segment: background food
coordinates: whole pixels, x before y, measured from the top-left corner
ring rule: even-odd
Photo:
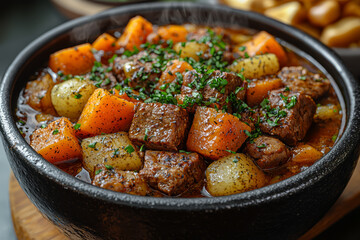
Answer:
[[[221,2],[235,8],[256,11],[280,21],[294,26],[321,40],[322,42],[331,47],[338,47],[342,48],[349,47],[360,47],[360,0],[302,0],[298,1],[278,0],[221,0]]]

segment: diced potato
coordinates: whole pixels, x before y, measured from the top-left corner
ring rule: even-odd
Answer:
[[[233,63],[229,68],[231,71],[243,74],[245,78],[260,78],[260,77],[268,75],[277,73],[279,70],[279,63],[277,58],[276,55],[272,54],[265,54],[263,55],[258,55],[254,57],[247,58],[239,60]]]
[[[222,158],[214,162],[209,165],[206,171],[206,179],[207,183],[206,187],[208,192],[213,196],[222,196],[245,192],[263,187],[266,183],[266,179],[265,175],[253,162],[251,158],[244,154],[239,153],[237,154],[232,154],[228,156]]]
[[[317,107],[315,116],[314,117],[315,121],[321,121],[334,119],[339,117],[339,109],[336,105],[330,104],[329,105],[325,105],[319,106]]]
[[[75,78],[63,82],[58,84],[54,86],[51,92],[51,100],[57,113],[61,116],[69,117],[72,121],[76,121],[79,117],[87,101],[91,95],[96,89],[96,87],[88,81]]]
[[[237,44],[236,48],[238,48],[242,47],[242,43],[246,42],[247,41],[251,40],[252,36],[248,35],[240,34],[232,34],[231,36],[230,34],[231,41],[235,43],[236,44]]]
[[[292,2],[285,3],[279,6],[278,6],[265,10],[264,13],[267,16],[275,19],[287,24],[292,24],[301,22],[306,16],[306,14],[300,3],[296,1],[292,1]]]
[[[83,166],[90,174],[92,177],[94,174],[94,167],[98,164],[105,164],[120,170],[139,171],[142,165],[142,161],[135,147],[130,140],[126,132],[121,132],[117,133],[103,135],[99,135],[94,137],[84,139],[81,145],[83,152]]]
[[[333,24],[330,25],[324,28],[323,32],[320,39],[322,42],[331,47],[347,47],[350,43],[355,42],[360,40],[360,18],[356,17],[346,17]]]
[[[187,57],[192,58],[197,61],[199,61],[199,54],[200,56],[203,55],[209,48],[209,46],[208,45],[204,43],[190,42],[186,42],[185,46],[183,46],[183,43],[179,43],[175,44],[174,49],[175,51],[179,52],[181,51],[180,57],[182,58],[186,58]]]
[[[294,149],[293,150],[293,158],[290,160],[293,162],[309,165],[311,165],[322,157],[323,155],[322,153],[313,147],[309,145],[305,144],[298,146]]]
[[[326,1],[322,1],[317,4],[316,4],[309,9],[308,14],[308,18],[311,23],[316,26],[324,27],[332,23],[338,19],[341,13],[340,4],[336,1],[332,1],[328,0]]]
[[[353,2],[349,2],[344,6],[343,11],[343,16],[351,16],[360,17],[360,1],[357,2],[359,3]]]

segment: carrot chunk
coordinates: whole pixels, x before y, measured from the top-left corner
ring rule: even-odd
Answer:
[[[92,46],[88,43],[84,44],[78,45],[74,47],[64,49],[56,52],[50,55],[49,63],[49,67],[55,72],[62,71],[66,75],[70,74],[75,75],[79,75],[84,74],[90,71],[94,63],[95,59],[91,50]]]
[[[183,75],[188,71],[193,70],[192,66],[188,63],[184,61],[175,60],[171,60],[173,61],[170,61],[167,67],[163,72],[157,85],[158,90],[162,85],[167,84],[169,84],[173,82],[177,79],[178,75],[177,77],[176,73],[180,73]]]
[[[102,133],[114,133],[120,131],[128,131],[130,127],[134,113],[134,104],[131,102],[122,99],[111,94],[106,90],[99,88],[92,94],[85,106],[82,112],[78,121],[78,124],[80,124],[80,128],[77,133],[77,135],[83,138],[98,135]]]
[[[51,123],[46,127],[37,129],[31,136],[30,145],[41,155],[48,161],[52,163],[56,163],[68,160],[82,158],[82,152],[80,144],[78,140],[75,135],[75,131],[73,127],[71,122],[66,118],[63,117]]]
[[[198,107],[196,111],[192,125],[187,140],[187,149],[190,151],[196,152],[209,159],[216,160],[227,155],[231,154],[231,151],[237,151],[245,141],[247,139],[246,130],[250,132],[251,128],[236,117],[227,113],[223,113],[212,108],[208,108]]]
[[[109,34],[105,33],[104,33],[101,35],[93,42],[92,47],[97,50],[102,50],[105,52],[111,51],[115,51],[117,49],[116,44],[116,38],[115,38]]]
[[[178,25],[170,25],[166,26],[163,26],[159,27],[157,32],[161,39],[166,40],[164,41],[171,40],[174,42],[172,43],[182,42],[186,42],[186,37],[188,33],[188,32],[184,26]]]
[[[263,100],[268,94],[269,91],[277,89],[283,87],[283,84],[280,78],[267,78],[266,79],[253,81],[248,84],[246,95],[247,104],[252,107],[260,104]]]
[[[286,53],[282,47],[272,35],[264,31],[261,31],[254,36],[253,39],[243,44],[246,48],[245,47],[245,52],[246,52],[251,56],[260,55],[258,54],[272,53],[276,55],[281,66],[285,65],[287,61],[287,57]]]
[[[114,88],[109,92],[111,93],[115,96],[127,101],[135,103],[142,102],[141,100],[138,100],[134,98],[129,96],[125,91],[121,91],[121,92],[118,90]],[[132,89],[131,92],[131,94],[135,95],[139,95],[139,92],[135,90]]]
[[[133,51],[135,47],[139,49],[140,49],[141,44],[145,43],[148,35],[153,32],[153,27],[151,23],[144,18],[140,16],[136,16],[129,21],[123,33],[117,42],[118,46],[125,47],[126,50]]]

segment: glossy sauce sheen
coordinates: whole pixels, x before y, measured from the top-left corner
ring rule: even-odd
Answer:
[[[318,106],[337,106],[333,111],[337,111],[338,116],[330,121],[314,120],[303,141],[299,142],[294,146],[290,146],[290,151],[293,158],[298,151],[305,151],[307,148],[295,150],[302,146],[309,145],[323,154],[329,152],[336,141],[341,134],[343,118],[344,113],[334,89],[331,85],[329,91],[323,96],[315,101]],[[60,117],[52,117],[33,109],[27,104],[27,100],[24,96],[24,90],[19,96],[16,114],[18,120],[17,125],[27,142],[30,142],[30,137],[34,130],[38,128],[43,124],[49,123],[49,120],[55,120]],[[304,170],[313,164],[316,161],[301,162],[289,161],[279,167],[272,168],[264,170],[267,180],[267,184],[272,184],[292,176]],[[73,160],[67,162],[56,164],[57,167],[74,176],[86,182],[92,183],[89,173],[83,167],[81,160]],[[200,181],[179,196],[184,197],[208,197],[212,196],[205,189],[204,184],[206,180]],[[287,48],[288,58],[287,66],[303,66],[312,71],[318,72],[315,66],[288,49]],[[49,68],[45,68],[38,73],[34,74],[35,79],[40,75],[49,73],[55,84],[58,75]],[[141,146],[141,133],[138,141],[134,144]],[[245,144],[236,152],[244,152]],[[213,161],[205,159],[205,162],[207,166]],[[159,144],[154,144],[155,148],[149,148],[154,151]],[[190,126],[181,126],[186,130]],[[175,145],[172,150],[177,151],[178,150]],[[232,32],[244,32],[240,31],[232,30]],[[205,133],[210,129],[203,129]],[[174,131],[179,128],[174,126]],[[186,119],[186,121],[192,121],[192,116],[190,120]],[[155,196],[163,196],[163,194],[159,194]]]

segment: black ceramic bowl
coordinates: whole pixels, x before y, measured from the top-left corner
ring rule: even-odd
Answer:
[[[358,80],[360,80],[360,69],[359,65],[360,61],[360,47],[358,48],[334,48],[335,52],[339,54],[343,60],[348,69],[353,73]]]
[[[359,154],[360,123],[359,118],[360,98],[359,85],[348,72],[336,54],[316,40],[293,28],[258,14],[236,10],[220,6],[183,3],[156,3],[122,7],[93,16],[77,19],[64,24],[39,37],[21,52],[7,70],[0,87],[0,118],[3,141],[10,164],[18,181],[25,192],[40,211],[73,239],[229,239],[295,239],[304,233],[319,220],[336,200],[349,180]],[[129,19],[139,14],[156,24],[181,23],[189,22],[208,25],[246,27],[267,31],[285,41],[289,47],[309,59],[332,78],[343,98],[343,104],[346,109],[346,127],[341,138],[329,153],[311,167],[299,174],[286,180],[254,191],[223,197],[184,199],[141,197],[114,192],[87,184],[65,173],[46,161],[25,142],[15,125],[14,114],[18,95],[31,74],[46,62],[51,53],[60,49],[93,40],[102,32],[125,26]]]

